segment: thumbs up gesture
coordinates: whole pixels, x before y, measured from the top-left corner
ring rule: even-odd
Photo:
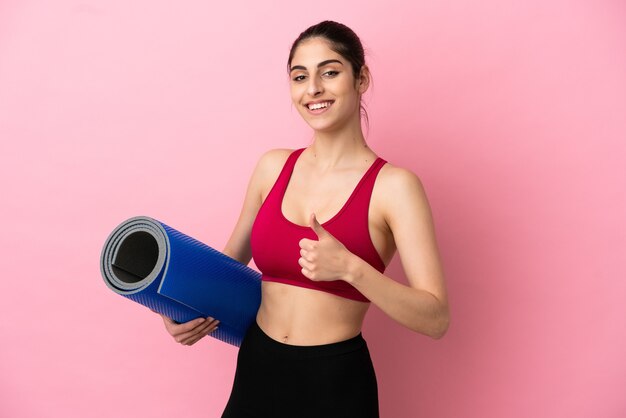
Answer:
[[[318,221],[313,213],[310,218],[310,225],[317,236],[318,241],[304,238],[299,241],[300,249],[300,255],[299,264],[302,268],[302,274],[309,279],[316,281],[324,281],[341,280],[346,274],[349,258],[352,254],[347,250],[345,246],[326,230],[322,226]]]

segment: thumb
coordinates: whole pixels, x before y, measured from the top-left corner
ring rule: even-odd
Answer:
[[[318,237],[318,238],[322,238],[324,236],[328,234],[328,233],[318,221],[314,213],[312,213],[310,219],[310,225]]]

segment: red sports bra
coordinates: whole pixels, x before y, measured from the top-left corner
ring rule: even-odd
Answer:
[[[303,238],[317,240],[317,236],[310,227],[296,224],[285,218],[281,209],[283,198],[297,159],[305,148],[294,151],[290,154],[279,176],[259,210],[251,230],[251,245],[252,255],[256,265],[261,271],[263,281],[273,281],[322,291],[358,301],[369,302],[369,300],[355,288],[343,280],[313,282],[302,274],[298,261],[300,257],[299,241]],[[348,250],[361,258],[382,273],[385,269],[385,265],[372,243],[368,226],[368,212],[371,195],[376,176],[386,161],[378,157],[363,176],[344,205],[336,215],[322,225],[325,229],[346,246]]]

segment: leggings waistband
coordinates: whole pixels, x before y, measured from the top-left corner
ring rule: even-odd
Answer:
[[[247,342],[253,345],[259,345],[259,348],[278,353],[282,355],[303,358],[334,356],[352,352],[363,349],[367,349],[367,344],[361,333],[347,340],[331,343],[319,345],[308,345],[304,346],[287,344],[276,340],[269,336],[261,329],[256,321],[253,321],[247,332]]]

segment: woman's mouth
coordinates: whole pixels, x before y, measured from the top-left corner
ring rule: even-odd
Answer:
[[[306,106],[310,113],[317,114],[319,114],[324,112],[335,102],[331,100],[327,101],[325,101],[312,103],[308,103]]]

